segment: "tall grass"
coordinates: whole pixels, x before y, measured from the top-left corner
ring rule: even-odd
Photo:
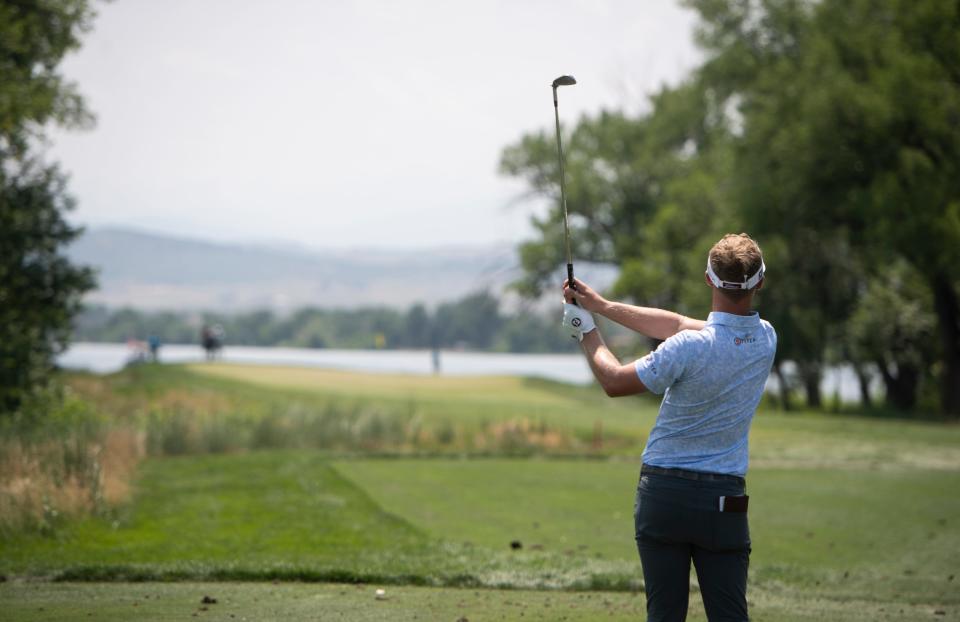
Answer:
[[[548,426],[544,421],[524,418],[475,424],[459,422],[454,419],[428,420],[418,413],[415,405],[401,406],[385,403],[333,399],[325,402],[299,401],[280,402],[207,413],[201,413],[180,407],[171,409],[153,407],[138,419],[145,433],[147,454],[154,456],[234,452],[246,450],[293,448],[312,448],[337,452],[410,453],[479,453],[518,454],[581,450],[588,445],[573,435]]]
[[[28,410],[0,422],[0,536],[12,531],[33,530],[51,534],[66,517],[104,512],[128,498],[131,480],[137,464],[144,454],[143,434],[126,425],[113,425],[86,402],[69,394],[62,400],[48,396],[31,405]]]
[[[263,449],[306,448],[342,453],[415,454],[435,453],[521,455],[550,452],[566,453],[590,451],[592,441],[576,434],[549,426],[545,421],[528,418],[474,422],[458,420],[454,412],[447,418],[425,417],[417,401],[389,401],[337,396],[309,397],[288,392],[261,390],[251,394],[238,383],[192,384],[181,377],[141,377],[141,369],[106,378],[84,375],[69,377],[65,396],[45,399],[31,407],[31,411],[0,422],[0,535],[26,530],[52,535],[67,516],[105,515],[129,499],[138,463],[147,457],[228,453]]]

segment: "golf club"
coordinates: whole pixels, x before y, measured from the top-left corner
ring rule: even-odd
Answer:
[[[574,282],[574,277],[567,208],[565,194],[564,162],[560,130],[558,109],[557,88],[561,86],[576,85],[576,79],[570,75],[563,75],[552,81],[553,99],[555,113],[556,135],[557,142],[560,174],[561,198],[563,213],[564,231],[565,237],[568,283],[572,289],[576,289]],[[576,299],[572,304],[577,305]]]

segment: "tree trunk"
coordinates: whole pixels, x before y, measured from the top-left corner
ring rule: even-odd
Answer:
[[[822,377],[820,363],[805,363],[803,364],[798,364],[798,368],[807,399],[807,407],[814,409],[819,409],[822,405],[820,386]]]
[[[861,406],[867,409],[872,409],[872,399],[870,395],[870,377],[865,370],[863,365],[857,363],[853,363],[852,366],[858,381],[861,398]]]
[[[960,303],[950,276],[938,271],[931,277],[931,284],[934,296],[934,305],[937,316],[943,356],[943,368],[940,382],[942,411],[950,418],[960,418]]]
[[[876,363],[880,371],[886,390],[886,401],[888,405],[899,411],[910,412],[916,404],[917,389],[920,376],[919,369],[913,366],[898,364],[895,375],[886,361],[879,359]]]
[[[792,406],[790,400],[790,389],[785,375],[780,362],[776,361],[774,364],[774,371],[778,379],[781,403],[783,410],[788,412],[792,410]]]

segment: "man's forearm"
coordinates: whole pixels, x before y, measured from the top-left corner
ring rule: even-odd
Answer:
[[[646,390],[636,375],[632,365],[622,365],[615,355],[607,347],[597,329],[583,335],[581,345],[591,370],[598,382],[609,396],[614,397],[637,394]]]
[[[606,345],[598,329],[584,335],[581,345],[589,365],[595,377],[602,386],[614,369],[620,365],[619,361]]]
[[[598,312],[603,316],[630,329],[652,338],[660,340],[665,340],[676,333],[686,329],[699,330],[706,324],[702,321],[692,319],[674,312],[655,308],[642,307],[615,302],[609,302]]]

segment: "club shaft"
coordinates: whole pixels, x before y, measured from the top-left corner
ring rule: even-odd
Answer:
[[[569,231],[567,205],[565,195],[565,172],[562,142],[559,119],[557,95],[555,87],[553,91],[554,100],[556,136],[558,151],[558,157],[560,176],[561,202],[563,213],[565,243],[567,264],[572,266],[572,256]]]
[[[558,109],[557,88],[553,87],[553,99],[555,111],[555,117],[556,137],[558,149],[558,157],[560,176],[561,200],[563,215],[565,245],[567,265],[568,279],[571,287],[575,289],[573,278],[573,266],[567,207],[565,195],[565,176],[563,152]]]

